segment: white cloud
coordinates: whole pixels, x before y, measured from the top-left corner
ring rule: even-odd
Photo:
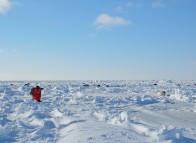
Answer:
[[[126,7],[129,8],[143,8],[144,7],[144,3],[139,2],[141,3],[132,3],[130,2],[126,4]]]
[[[165,6],[162,0],[157,0],[155,1],[150,5],[154,8],[163,8]]]
[[[124,3],[116,7],[115,10],[117,12],[122,12],[127,10],[128,9],[136,7],[136,5],[134,3],[130,2],[128,3]]]
[[[0,14],[4,14],[5,13],[12,7],[12,2],[11,4],[10,0],[0,0]]]
[[[104,13],[102,14],[101,14],[96,18],[95,23],[98,29],[99,28],[108,28],[112,26],[123,25],[131,24],[129,23],[131,22],[121,17],[114,17],[109,15],[105,13]]]

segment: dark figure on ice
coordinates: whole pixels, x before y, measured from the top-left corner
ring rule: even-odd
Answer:
[[[35,101],[41,102],[41,91],[44,89],[39,87],[39,86],[34,87],[32,88],[30,93],[32,96],[32,100],[37,100]]]

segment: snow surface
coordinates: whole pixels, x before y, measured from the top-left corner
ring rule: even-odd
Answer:
[[[166,80],[156,81],[151,81],[33,81],[29,82],[25,81],[4,81],[0,82],[0,143],[10,142],[27,143],[109,143],[196,143],[196,81],[178,81]],[[31,100],[30,89],[37,84],[44,88],[41,103]],[[160,95],[161,91],[166,91],[166,95]]]

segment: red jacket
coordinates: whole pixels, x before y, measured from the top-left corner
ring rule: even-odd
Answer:
[[[41,90],[43,89],[39,88],[33,88],[33,92],[32,99],[35,100],[40,101],[41,99]]]

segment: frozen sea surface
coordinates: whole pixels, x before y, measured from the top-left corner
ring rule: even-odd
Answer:
[[[23,143],[99,143],[196,143],[196,81],[180,81],[164,80],[156,81],[151,81],[27,81],[0,81],[0,143],[12,142]],[[31,100],[30,91],[32,87],[38,85],[43,87],[42,99],[41,103]],[[159,94],[164,91],[165,95]]]

